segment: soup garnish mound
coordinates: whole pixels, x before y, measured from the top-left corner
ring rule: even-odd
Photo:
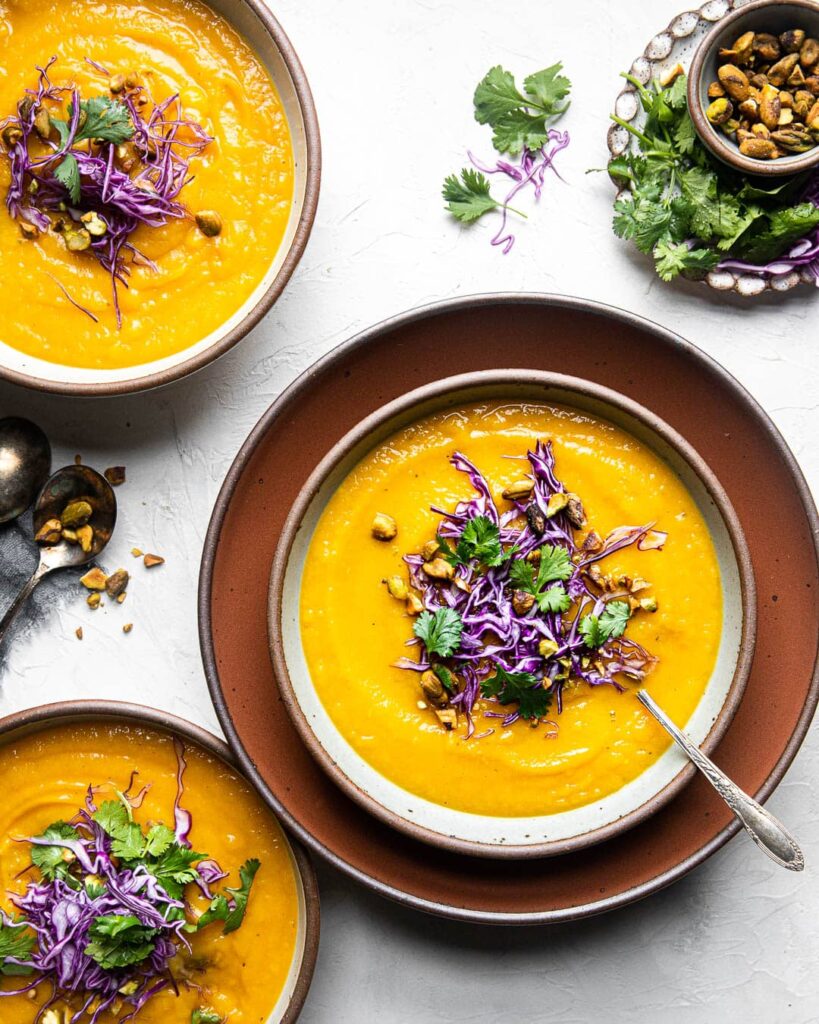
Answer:
[[[582,501],[557,479],[552,444],[540,441],[527,454],[530,473],[502,489],[503,508],[498,508],[486,479],[461,451],[451,455],[452,466],[467,475],[477,495],[456,505],[454,511],[431,508],[441,519],[435,537],[405,557],[409,586],[399,574],[386,581],[388,589],[415,616],[413,644],[421,646],[419,658],[401,658],[396,665],[419,674],[421,691],[444,730],[457,728],[459,715],[466,717],[468,737],[483,738],[495,732],[491,727],[476,733],[475,718],[500,721],[505,728],[522,719],[534,727],[545,725],[547,738],[556,736],[557,725],[548,715],[561,712],[564,687],[579,682],[623,690],[623,677],[641,682],[657,660],[645,648],[625,635],[632,614],[656,613],[658,605],[646,578],[604,575],[597,564],[609,554],[635,544],[638,550],[661,550],[668,534],[653,528],[655,524],[616,527],[603,538],[593,528],[576,537],[588,525]],[[372,533],[377,540],[386,540],[383,512],[374,519]]]
[[[192,172],[190,161],[214,141],[200,125],[184,116],[178,92],[160,102],[152,98],[149,88],[134,74],[113,74],[98,64],[92,65],[108,77],[108,94],[83,98],[79,88],[55,86],[48,75],[57,60],[55,56],[39,72],[37,88],[28,90],[18,103],[16,114],[0,122],[0,134],[12,169],[6,199],[7,212],[19,223],[23,239],[34,241],[43,233],[59,233],[69,253],[92,255],[111,276],[117,325],[122,326],[117,286],[126,284],[133,262],[150,268],[153,262],[133,244],[132,235],[139,227],[162,228],[172,219],[186,219],[192,215],[178,199]],[[219,235],[223,225],[216,211],[200,211],[195,216],[198,228],[207,238]],[[63,288],[67,299],[96,323],[95,314],[82,306]]]
[[[42,1024],[62,1024],[63,1019],[91,1024],[113,1016],[127,1022],[164,990],[193,987],[206,996],[203,977],[208,965],[192,954],[191,936],[221,924],[224,937],[242,927],[260,861],[252,857],[239,867],[237,885],[223,884],[229,875],[212,857],[191,847],[192,814],[183,807],[186,760],[182,741],[174,740],[177,762],[177,791],[170,823],[135,820],[151,785],[136,788],[134,771],[126,789],[111,800],[98,800],[98,788],[89,785],[84,803],[69,820],[53,820],[39,835],[13,838],[31,847],[25,892],[10,894],[11,913],[0,909],[0,975],[17,980],[16,986],[0,988],[0,997],[12,997],[48,986],[52,994],[36,1016]],[[223,1024],[224,1015],[206,1004],[192,1010],[192,1024]]]

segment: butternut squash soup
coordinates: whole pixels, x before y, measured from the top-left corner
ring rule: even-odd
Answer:
[[[135,366],[178,353],[211,334],[236,314],[269,272],[288,224],[293,196],[293,159],[288,122],[274,85],[258,57],[226,21],[197,0],[0,0],[0,192],[7,207],[0,214],[2,341],[29,355],[64,365],[102,370]]]
[[[0,748],[0,884],[3,890],[0,920],[0,1019],[6,1024],[33,1024],[39,1008],[48,1007],[41,1024],[62,1024],[70,1018],[89,1024],[113,1024],[134,1014],[146,1024],[266,1024],[289,976],[296,946],[299,901],[297,879],[287,841],[261,801],[236,773],[206,751],[145,728],[106,723],[57,726],[6,741]]]
[[[454,810],[503,817],[541,816],[572,810],[612,794],[656,762],[671,741],[635,700],[633,688],[648,677],[652,694],[676,722],[686,722],[703,695],[716,662],[722,632],[722,585],[713,541],[696,503],[674,472],[653,451],[613,424],[569,408],[501,402],[434,414],[396,433],[361,460],[333,494],[311,537],[302,578],[300,604],[302,646],[314,688],[339,732],[384,777],[417,796]]]

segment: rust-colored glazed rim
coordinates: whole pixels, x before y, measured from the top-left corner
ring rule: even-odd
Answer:
[[[0,745],[7,742],[10,736],[20,731],[34,731],[73,722],[111,720],[138,724],[176,735],[199,746],[237,771],[244,774],[230,748],[221,740],[201,727],[155,708],[126,702],[95,700],[74,700],[43,705],[13,713],[0,719]],[[303,887],[305,899],[305,947],[294,991],[280,1024],[295,1024],[301,1012],[308,993],[314,972],[318,953],[320,933],[320,902],[318,885],[314,869],[306,852],[291,840],[291,847]]]
[[[610,823],[569,838],[524,845],[491,844],[457,838],[427,828],[393,812],[360,788],[339,766],[318,739],[296,696],[284,651],[282,613],[285,576],[290,553],[305,514],[330,473],[352,452],[394,419],[402,418],[428,403],[443,403],[449,395],[468,393],[472,388],[505,397],[509,390],[520,387],[544,389],[541,401],[571,405],[571,398],[550,397],[550,392],[565,392],[598,402],[635,420],[671,447],[701,480],[727,527],[739,570],[742,608],[742,629],[736,666],[726,698],[700,749],[711,754],[730,725],[744,693],[752,663],[756,630],[756,591],[750,554],[744,533],[730,499],[702,456],[670,425],[642,405],[609,388],[568,375],[525,369],[475,371],[429,383],[387,404],[369,415],[335,444],[306,481],[286,519],[275,554],[270,577],[268,613],[269,646],[278,686],[289,715],[310,753],[332,780],[352,799],[380,820],[417,840],[454,852],[506,860],[563,855],[609,839],[641,823],[674,797],[697,771],[692,763],[687,763],[664,787],[638,807]]]
[[[785,177],[795,175],[814,167],[819,161],[819,145],[804,154],[775,161],[756,160],[740,153],[738,147],[711,126],[704,113],[700,92],[701,82],[707,60],[723,34],[732,27],[738,32],[748,15],[765,8],[800,7],[819,15],[819,5],[811,0],[766,0],[754,0],[746,5],[738,8],[715,25],[702,40],[694,55],[687,81],[688,108],[699,137],[705,146],[719,159],[738,171],[755,176],[772,177]]]
[[[625,906],[659,891],[688,874],[726,844],[742,828],[737,819],[731,819],[712,839],[668,870],[612,896],[559,909],[518,913],[475,910],[415,895],[380,880],[344,859],[329,845],[315,838],[272,792],[246,750],[234,722],[221,685],[214,643],[211,598],[220,535],[238,486],[251,461],[273,423],[311,389],[314,377],[344,362],[353,352],[400,328],[441,315],[498,306],[519,304],[596,314],[654,335],[657,341],[699,361],[732,392],[753,418],[763,423],[773,445],[792,476],[815,541],[813,559],[819,559],[819,515],[800,467],[770,418],[739,382],[710,356],[674,332],[634,313],[591,300],[547,293],[501,292],[460,297],[418,307],[376,324],[338,346],[305,371],[276,400],[256,424],[236,456],[216,500],[205,541],[199,579],[198,609],[200,644],[207,681],[219,721],[244,772],[283,822],[306,846],[346,876],[382,896],[416,910],[466,922],[510,926],[573,921]],[[795,727],[774,768],[753,795],[764,803],[784,776],[804,740],[819,701],[819,655],[814,662],[809,689]]]
[[[196,372],[226,353],[254,329],[270,310],[283,291],[300,260],[308,242],[317,211],[320,188],[322,156],[319,125],[315,104],[306,74],[288,37],[264,0],[234,0],[251,9],[262,24],[278,49],[293,83],[304,123],[306,147],[306,181],[304,201],[298,224],[283,263],[274,279],[242,321],[217,342],[191,358],[163,370],[130,380],[99,383],[77,383],[65,381],[49,381],[0,366],[0,378],[31,389],[54,394],[87,397],[115,396],[140,392],[160,387]]]

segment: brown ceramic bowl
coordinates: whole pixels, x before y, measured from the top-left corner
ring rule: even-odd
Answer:
[[[729,498],[703,458],[674,430],[645,407],[601,385],[556,373],[512,369],[476,372],[435,381],[390,402],[362,420],[331,448],[305,483],[287,517],[273,561],[269,598],[269,622],[271,654],[282,698],[305,745],[322,768],[348,796],[380,820],[416,839],[456,853],[507,859],[563,855],[612,838],[643,821],[669,801],[694,776],[694,768],[673,744],[653,766],[615,793],[579,808],[557,814],[521,818],[469,814],[429,802],[398,786],[367,763],[338,730],[315,691],[301,645],[300,622],[301,573],[314,528],[338,486],[368,452],[401,429],[430,414],[490,401],[536,402],[573,408],[619,426],[654,452],[681,479],[698,506],[709,529],[718,558],[724,594],[723,626],[719,657],[704,694],[685,727],[692,740],[709,753],[718,745],[739,705],[752,663],[756,618],[755,587],[747,543]]]
[[[225,762],[233,771],[242,772],[229,748],[212,734],[193,724],[153,708],[129,703],[94,700],[77,700],[41,706],[15,713],[0,719],[0,745],[7,744],[24,735],[62,725],[87,722],[101,725],[107,722],[146,727],[180,737],[185,742],[193,744]],[[265,1024],[296,1024],[309,991],[318,953],[320,926],[319,890],[314,870],[306,853],[297,844],[289,844],[296,876],[301,881],[298,949],[279,1006]]]
[[[105,396],[131,393],[158,387],[195,372],[227,352],[259,324],[281,294],[305,250],[315,217],[320,189],[321,155],[319,127],[312,94],[304,71],[295,50],[265,0],[201,0],[226,20],[250,45],[269,72],[282,101],[289,124],[293,146],[295,183],[293,205],[284,238],[265,280],[247,301],[215,332],[170,357],[118,370],[99,370],[72,368],[30,357],[0,343],[0,378],[42,391],[72,395]]]
[[[708,121],[705,111],[711,101],[707,97],[708,85],[717,79],[718,53],[721,48],[729,48],[737,38],[747,31],[766,32],[777,36],[788,29],[803,28],[809,37],[819,39],[819,3],[809,0],[755,0],[719,21],[701,42],[693,58],[688,77],[688,107],[699,137],[713,155],[726,164],[747,175],[782,177],[798,174],[819,165],[819,144],[802,154],[794,154],[774,160],[761,160],[743,155],[735,142]]]

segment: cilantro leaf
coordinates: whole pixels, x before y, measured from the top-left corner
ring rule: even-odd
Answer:
[[[517,590],[521,590],[527,593],[535,593],[535,585],[534,568],[532,564],[524,559],[516,559],[511,563],[509,573],[509,581],[512,587]]]
[[[475,117],[479,124],[489,124],[493,130],[493,144],[498,151],[516,154],[525,148],[534,151],[543,146],[548,137],[547,123],[561,116],[569,104],[559,103],[569,94],[571,82],[561,74],[562,65],[558,63],[550,67],[534,73],[524,80],[524,93],[519,90],[512,75],[499,65],[491,68],[476,88],[474,96]]]
[[[713,250],[700,247],[690,248],[687,243],[661,240],[658,244],[654,252],[655,263],[658,275],[665,281],[669,281],[684,271],[697,271],[706,272],[716,266],[720,258],[719,254]]]
[[[623,601],[610,601],[599,616],[591,614],[585,615],[580,621],[579,630],[587,647],[594,649],[600,647],[610,639],[620,637],[624,633],[631,614],[631,610],[628,603]]]
[[[456,553],[463,564],[475,558],[490,568],[500,565],[504,560],[504,556],[500,542],[500,532],[498,526],[486,516],[478,515],[468,521],[463,530],[456,549]]]
[[[93,959],[105,970],[114,970],[140,963],[147,959],[153,951],[158,930],[143,925],[135,915],[107,915],[97,917],[89,928],[89,941],[84,950],[86,954]]]
[[[78,162],[73,154],[68,153],[56,168],[54,172],[55,177],[64,185],[69,194],[72,203],[76,205],[81,201],[81,182]]]
[[[124,804],[119,801],[105,801],[93,815],[93,819],[107,834],[113,838],[123,834],[131,822],[131,818]]]
[[[111,851],[113,855],[123,860],[130,861],[142,860],[146,852],[146,842],[141,828],[137,823],[131,822],[112,840]]]
[[[69,872],[71,865],[62,858],[65,847],[61,844],[60,840],[69,840],[76,841],[80,838],[75,828],[63,821],[57,821],[50,825],[38,839],[53,840],[55,845],[50,846],[40,845],[32,845],[31,856],[32,863],[39,869],[44,880],[65,879]]]
[[[172,845],[176,843],[176,837],[174,831],[163,824],[156,824],[149,830],[146,840],[145,851],[149,856],[160,857],[167,852]]]
[[[32,968],[8,962],[9,958],[28,960],[35,946],[35,937],[31,931],[15,918],[11,923],[0,923],[0,976],[24,976],[32,973]]]
[[[524,89],[529,99],[529,106],[533,102],[539,106],[541,110],[550,115],[562,113],[568,104],[559,107],[559,102],[569,95],[571,88],[571,81],[561,73],[563,65],[559,62],[547,68],[532,74],[524,80]]]
[[[562,613],[568,610],[571,605],[571,599],[563,586],[559,584],[555,584],[540,593],[537,597],[537,602],[539,610],[544,614],[549,613]]]
[[[226,887],[223,893],[215,897],[207,911],[200,918],[197,926],[201,929],[213,921],[218,920],[224,921],[223,934],[228,934],[238,929],[243,922],[252,885],[256,874],[260,867],[260,862],[256,859],[247,860],[240,870],[240,886],[236,888]]]
[[[460,615],[451,607],[438,608],[435,612],[425,611],[418,616],[413,626],[415,635],[421,639],[429,653],[445,658],[451,656],[458,648],[460,644],[463,625]]]
[[[461,180],[459,181],[456,175],[450,175],[445,179],[442,194],[447,204],[446,209],[464,223],[471,223],[500,205],[490,194],[490,184],[483,174],[473,169],[465,168],[461,170]]]
[[[686,108],[686,113],[677,123],[674,129],[673,136],[677,147],[680,153],[684,155],[689,155],[693,153],[698,143],[698,138],[694,124]]]
[[[148,869],[171,897],[175,899],[181,898],[185,886],[195,881],[198,874],[195,867],[196,862],[205,859],[206,855],[187,848],[174,843],[161,856],[155,863],[147,865]]]
[[[484,697],[495,697],[501,705],[518,703],[518,711],[521,717],[527,720],[540,717],[548,711],[551,703],[551,695],[536,677],[530,673],[509,673],[502,666],[498,665],[494,676],[481,682],[481,691]]]
[[[564,547],[549,545],[545,545],[540,549],[541,555],[538,571],[537,583],[539,589],[549,582],[569,580],[574,570],[568,550]]]
[[[128,107],[120,101],[104,96],[98,96],[81,101],[81,111],[79,127],[74,142],[90,139],[98,139],[114,145],[120,145],[133,137],[135,129]],[[69,115],[73,118],[73,104],[69,104]]]

